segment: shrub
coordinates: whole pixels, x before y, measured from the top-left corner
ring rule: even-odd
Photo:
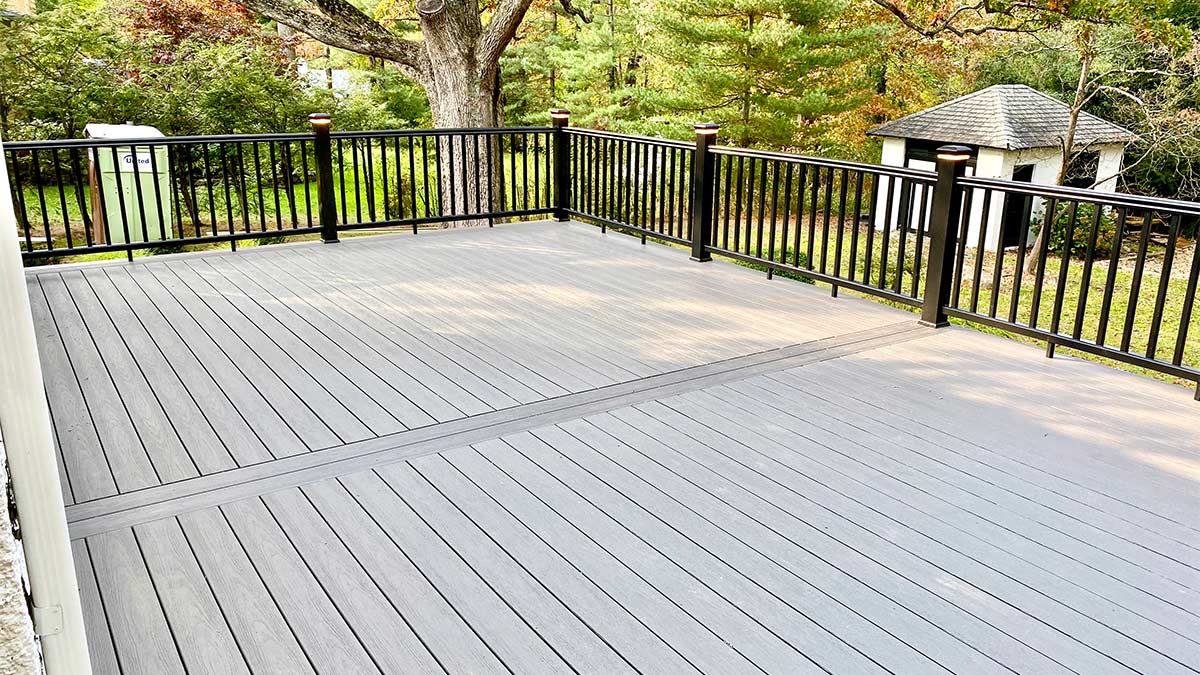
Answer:
[[[1110,209],[1092,204],[1082,203],[1075,208],[1075,221],[1069,248],[1070,253],[1073,257],[1082,258],[1086,257],[1093,226],[1096,225],[1096,237],[1092,255],[1092,259],[1109,257],[1117,238],[1117,225],[1115,213]],[[1049,250],[1059,254],[1064,250],[1071,213],[1070,206],[1063,205],[1055,209],[1051,222],[1048,242]],[[1099,223],[1096,222],[1097,209],[1099,209]]]

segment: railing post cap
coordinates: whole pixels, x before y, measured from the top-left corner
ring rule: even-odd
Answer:
[[[551,116],[560,117],[566,117],[570,115],[570,111],[568,109],[558,108],[554,108],[549,111]]]
[[[308,118],[311,124],[329,124],[331,121],[331,117],[329,113],[311,113]]]
[[[694,128],[697,133],[704,134],[715,134],[720,128],[720,124],[712,122],[703,122],[694,124]]]
[[[936,147],[936,155],[939,160],[956,162],[963,161],[970,159],[973,150],[968,146],[956,144],[948,144]]]

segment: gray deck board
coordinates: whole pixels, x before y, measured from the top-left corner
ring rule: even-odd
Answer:
[[[268,589],[264,584],[222,514],[216,508],[181,515],[178,520],[197,564],[202,570],[251,670],[256,673],[269,672],[310,674],[314,670],[305,652]],[[185,558],[179,563],[188,564]]]
[[[425,523],[387,482],[372,474],[361,474],[345,479],[345,487],[372,515],[374,520],[387,534],[392,541],[403,542],[406,555],[470,628],[493,652],[506,669],[527,672],[563,672],[568,667],[524,620],[518,615]]]
[[[107,461],[117,488],[121,491],[130,491],[162,482],[147,448],[141,439],[114,379],[115,375],[109,369],[98,349],[97,345],[60,276],[43,276],[40,281],[50,311],[58,328],[83,398],[87,412],[98,436],[103,455]]]
[[[139,525],[135,531],[156,590],[177,641],[179,651],[189,674],[234,675],[251,671],[218,605],[210,585],[192,553],[191,548],[178,523],[172,519]]]
[[[88,540],[88,544],[108,624],[122,672],[180,674],[186,673],[176,638],[167,620],[153,581],[149,574],[134,531],[126,530],[99,535]]]
[[[253,499],[220,507],[244,550],[309,657],[320,673],[380,673],[380,669],[332,597],[330,588],[324,586],[314,574],[309,564],[297,551],[261,500]]]
[[[547,539],[521,521],[465,475],[439,455],[412,462],[413,469],[475,524],[486,537],[500,548],[586,624],[592,633],[600,637],[621,655],[622,659],[641,672],[696,672],[689,662],[620,602],[611,590],[599,584],[575,562],[555,549]],[[401,469],[386,468],[379,472],[389,478]]]
[[[365,429],[289,355],[274,346],[260,329],[247,322],[223,297],[205,292],[202,281],[186,278],[165,264],[147,264],[143,271],[162,286],[163,290],[171,295],[211,339],[267,399],[284,420],[310,449],[329,447],[365,437]],[[317,408],[326,414],[323,419],[316,412]]]
[[[76,540],[73,544],[73,560],[76,571],[76,578],[83,608],[85,629],[88,640],[89,657],[95,673],[106,675],[120,672],[112,637],[108,624],[108,620],[100,593],[86,540]]]
[[[351,239],[335,246],[301,244],[29,271],[28,281],[55,430],[93,661],[98,673],[682,673],[1200,673],[1200,499],[1195,405],[1177,388],[970,331],[923,329],[905,312],[721,262],[696,265],[683,252],[572,224],[528,223],[482,229]]]
[[[30,284],[32,315],[37,336],[40,360],[43,368],[48,400],[51,409],[58,449],[62,453],[61,464],[68,480],[64,494],[79,502],[117,494],[116,482],[100,445],[99,437],[87,409],[83,394],[68,357],[61,337],[38,281],[35,277]]]
[[[1068,550],[1075,550],[1081,547],[1093,549],[1153,573],[1161,573],[1168,579],[1179,577],[1189,589],[1197,587],[1197,570],[1171,555],[1165,555],[1155,550],[1160,544],[1170,550],[1178,547],[1169,540],[1157,536],[1121,519],[1108,516],[1104,511],[1077,509],[1063,503],[1069,514],[1061,514],[1051,510],[1037,510],[1036,524],[1056,540],[1056,544]],[[1015,507],[1024,513],[1031,504],[1023,491],[1004,490],[1003,486],[995,492],[1010,503],[1022,502]],[[1007,446],[1011,436],[1001,438],[1002,431],[990,422],[981,420],[977,434],[991,437]],[[1096,468],[1085,464],[1074,472],[1090,479],[1097,474]],[[851,382],[865,380],[869,388],[875,379],[857,372]],[[1169,489],[1157,483],[1157,476],[1146,479],[1147,487],[1153,486],[1154,490]],[[1068,452],[1077,451],[1086,440],[1074,440],[1068,447]],[[1195,547],[1184,542],[1197,540],[1195,535],[1188,537],[1185,532],[1181,543],[1189,549]],[[986,478],[1003,481],[1003,477],[984,471]],[[957,411],[954,406],[946,405],[947,413],[952,414]],[[1145,471],[1144,467],[1139,468],[1129,467],[1128,471]],[[1011,424],[1028,424],[1027,420],[1023,422],[1011,419]],[[1191,555],[1185,554],[1179,557],[1187,560]],[[1117,469],[1113,467],[1108,470],[1110,475]],[[1148,494],[1142,498],[1157,499]],[[1181,495],[1182,500],[1191,498]]]
[[[117,336],[109,335],[104,344],[123,343],[127,351],[114,350],[120,357],[132,360],[157,399],[163,418],[158,424],[165,422],[178,437],[176,441],[167,440],[173,448],[179,442],[201,475],[233,468],[237,464],[217,430],[230,423],[217,416],[233,411],[218,409],[206,412],[198,405],[197,398],[207,395],[209,383],[185,373],[181,378],[181,370],[192,370],[185,361],[175,364],[165,356],[159,343],[149,334],[105,275],[80,275],[75,283],[83,285],[94,295],[95,302],[87,301],[80,303],[91,311],[102,308]],[[244,442],[245,436],[234,436],[235,442]]]
[[[345,373],[329,362],[315,349],[245,295],[241,286],[218,274],[208,266],[193,266],[181,261],[168,265],[182,279],[202,280],[208,287],[200,292],[205,295],[217,294],[237,311],[239,334],[244,334],[241,328],[252,326],[251,336],[256,332],[266,337],[269,342],[263,343],[254,338],[261,352],[268,355],[279,353],[286,354],[290,360],[271,365],[276,370],[301,370],[324,391],[319,396],[297,390],[311,405],[320,407],[325,417],[342,420],[335,431],[346,442],[399,431],[405,428],[377,401],[368,395],[351,379],[355,372]],[[349,415],[335,415],[331,412],[343,410]],[[239,291],[230,293],[230,286]]]
[[[217,434],[228,455],[237,466],[269,460],[272,456],[239,407],[240,401],[227,395],[219,383],[226,380],[221,373],[214,377],[201,359],[207,354],[201,345],[194,350],[177,327],[172,326],[158,308],[147,302],[145,296],[131,284],[128,275],[119,272],[111,275],[104,268],[85,272],[99,300],[117,318],[118,327],[130,345],[138,344],[137,353],[144,359],[146,368],[161,367],[164,361],[171,366],[160,373],[165,378],[168,371],[175,374],[194,402],[195,412],[171,414],[180,426],[196,416],[202,417]],[[196,462],[209,474],[229,467],[218,457]],[[205,456],[209,444],[205,442],[199,446],[187,445],[195,457]],[[203,433],[193,427],[188,434]],[[142,337],[132,337],[140,332]]]
[[[570,606],[559,599],[538,579],[487,536],[487,531],[481,529],[458,508],[408,464],[390,466],[385,479],[395,492],[402,495],[433,531],[503,599],[564,661],[580,672],[615,673],[634,672],[631,666],[590,626],[579,617]]]
[[[145,268],[135,266],[124,270],[106,270],[124,297],[139,310],[149,316],[156,312],[160,314],[166,329],[175,333],[180,341],[191,351],[207,373],[215,380],[241,416],[253,429],[256,436],[265,445],[270,457],[280,457],[307,451],[303,441],[263,395],[255,382],[250,380],[220,346],[176,299],[159,284],[154,276]],[[302,410],[292,410],[298,418],[302,416]]]
[[[1139,638],[1176,653],[1175,658],[1189,660],[1188,651],[1171,632],[1126,616],[1138,626],[1129,634],[1109,628],[1113,607],[1106,607],[1092,598],[1082,598],[1081,590],[1063,580],[1011,560],[1001,548],[974,546],[966,531],[942,527],[918,507],[935,507],[934,500],[921,498],[939,489],[929,484],[920,489],[920,476],[905,467],[881,460],[877,465],[838,461],[870,450],[869,446],[849,443],[843,438],[805,429],[804,435],[795,432],[767,434],[758,429],[769,429],[772,423],[759,416],[750,428],[719,416],[720,406],[698,408],[666,402],[685,414],[708,418],[726,436],[769,457],[807,480],[800,486],[807,495],[819,496],[826,489],[830,496],[855,502],[853,507],[842,506],[830,499],[838,512],[853,520],[858,526],[888,537],[890,541],[924,560],[936,560],[938,567],[962,580],[970,579],[974,587],[1092,647],[1103,646],[1105,652],[1139,669],[1169,671],[1159,655],[1149,654]],[[865,479],[878,475],[912,480],[915,488],[909,496],[918,506],[911,505],[865,484]]]
[[[1007,510],[997,510],[993,501],[977,498],[961,504],[946,498],[939,484],[874,450],[891,446],[895,443],[877,435],[829,452],[814,460],[838,474],[837,481],[855,489],[850,480],[879,491],[903,505],[899,508],[918,511],[904,521],[935,540],[956,542],[959,549],[1030,585],[1050,584],[1054,591],[1048,594],[1107,620],[1127,621],[1136,630],[1147,630],[1157,639],[1173,639],[1161,630],[1186,631],[1194,624],[1192,616],[1152,595],[1154,578],[1143,578],[1143,587],[1111,582],[1118,577],[1079,561],[1008,526]],[[695,401],[719,418],[735,409],[740,416],[767,404],[784,415],[771,414],[772,422],[758,416],[761,432],[790,448],[801,433],[819,439],[822,426],[829,424],[830,418],[792,416],[785,399],[776,399],[771,391],[754,386],[745,395],[735,391],[696,396]],[[812,411],[820,409],[794,390],[789,391]],[[842,427],[847,442],[856,436],[858,429]],[[863,451],[876,455],[866,462],[856,459]],[[869,425],[869,420],[854,419],[857,424]],[[1109,599],[1111,603],[1096,603],[1098,598]],[[885,511],[892,513],[891,501]]]

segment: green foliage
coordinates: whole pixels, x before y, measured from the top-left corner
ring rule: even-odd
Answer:
[[[1093,248],[1092,259],[1106,259],[1111,253],[1117,237],[1118,227],[1115,217],[1110,210],[1091,204],[1080,204],[1075,210],[1075,219],[1071,234],[1069,250],[1071,256],[1082,259],[1087,257],[1087,251],[1093,228],[1097,231]],[[1068,228],[1071,224],[1071,209],[1063,207],[1055,209],[1047,242],[1050,251],[1061,254],[1065,248]]]
[[[837,22],[847,3],[818,0],[687,0],[666,7],[655,17],[662,39],[657,45],[661,56],[675,68],[675,86],[666,92],[662,102],[667,109],[721,122],[724,136],[745,145],[789,146],[800,132],[811,133],[810,127],[831,115],[850,109],[865,101],[870,86],[865,69],[856,67],[854,62],[867,54],[881,33],[877,26],[845,27]]]
[[[132,120],[145,103],[144,91],[131,76],[143,65],[130,39],[118,30],[116,22],[109,12],[64,6],[32,18],[0,23],[0,132],[11,138],[44,138],[79,135],[87,122],[102,119],[116,121]]]
[[[133,122],[155,126],[168,135],[284,132],[308,129],[307,114],[318,110],[333,113],[340,129],[377,129],[429,125],[428,107],[422,92],[393,69],[375,68],[362,78],[362,86],[347,96],[303,83],[283,53],[283,43],[266,33],[263,26],[232,18],[208,31],[177,29],[162,33],[149,27],[163,22],[162,16],[150,21],[145,14],[105,5],[92,10],[68,4],[17,22],[0,22],[0,133],[9,140],[81,137],[85,124]],[[189,27],[204,17],[188,16]]]

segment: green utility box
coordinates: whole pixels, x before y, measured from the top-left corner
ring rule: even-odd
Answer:
[[[129,146],[103,147],[89,150],[89,172],[94,236],[102,243],[114,244],[159,241],[174,238],[171,204],[171,178],[168,148],[164,145],[133,144]],[[162,138],[163,134],[155,127],[128,124],[123,125],[87,124],[84,133],[90,138],[101,140]]]

